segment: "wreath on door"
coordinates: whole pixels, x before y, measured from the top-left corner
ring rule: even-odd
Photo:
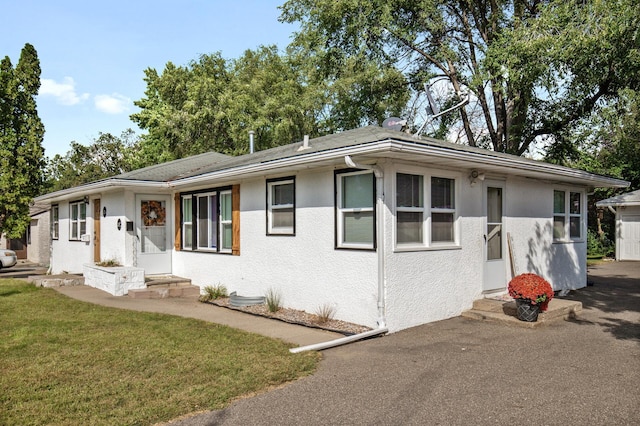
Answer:
[[[143,220],[144,226],[164,226],[166,218],[166,210],[161,201],[143,201],[141,207],[141,215]]]

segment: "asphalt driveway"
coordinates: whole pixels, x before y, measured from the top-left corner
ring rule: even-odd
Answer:
[[[583,312],[578,318],[533,329],[518,328],[466,319],[460,317],[414,328],[390,335],[327,350],[317,374],[276,390],[238,401],[224,410],[206,413],[176,422],[171,425],[237,425],[302,424],[306,425],[349,424],[385,425],[389,424],[452,425],[472,424],[619,425],[640,424],[640,262],[605,263],[589,269],[589,278],[593,285],[569,294],[566,298],[583,302]]]

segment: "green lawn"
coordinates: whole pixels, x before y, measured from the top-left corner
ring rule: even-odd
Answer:
[[[0,425],[52,424],[60,425],[99,424],[146,425],[169,420],[188,413],[224,407],[237,397],[278,385],[312,373],[316,368],[319,357],[317,353],[290,354],[286,343],[211,323],[165,315],[134,312],[98,306],[70,299],[51,289],[37,288],[23,281],[5,279],[0,281]]]

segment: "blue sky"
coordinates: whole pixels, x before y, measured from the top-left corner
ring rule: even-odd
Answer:
[[[43,144],[46,157],[67,153],[71,140],[88,146],[101,132],[118,136],[128,128],[141,132],[128,116],[138,110],[132,102],[143,97],[146,85],[143,79],[145,68],[155,68],[160,73],[168,61],[182,66],[204,54],[219,52],[227,59],[238,58],[246,49],[254,49],[260,45],[276,44],[280,49],[284,49],[296,27],[278,22],[279,8],[285,0],[152,0],[79,1],[75,0],[22,0],[2,2],[0,21],[0,57],[8,56],[15,67],[24,43],[31,43],[37,51],[42,69],[38,111],[46,130]]]

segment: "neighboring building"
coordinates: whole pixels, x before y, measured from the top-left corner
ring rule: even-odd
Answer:
[[[27,258],[30,262],[45,266],[49,264],[50,256],[51,239],[50,228],[50,213],[48,205],[34,205],[30,210],[31,220],[26,239],[27,247]]]
[[[538,273],[550,281],[556,290],[580,288],[586,286],[586,197],[594,187],[626,187],[627,182],[515,156],[429,139],[371,126],[236,157],[208,153],[139,170],[39,197],[37,201],[51,206],[53,236],[51,266],[53,273],[82,271],[83,264],[112,259],[124,265],[144,268],[147,274],[173,274],[187,278],[200,287],[221,284],[243,296],[261,296],[271,289],[281,293],[283,306],[314,312],[324,305],[334,306],[338,319],[373,327],[384,322],[391,332],[417,325],[456,316],[486,295],[504,292],[512,271]]]
[[[597,202],[596,206],[600,208],[609,208],[615,214],[616,224],[616,260],[640,260],[640,189],[639,190],[616,196]]]
[[[29,227],[21,239],[8,239],[3,235],[0,239],[0,248],[10,249],[15,251],[19,259],[25,260],[42,265],[48,265],[50,256],[49,250],[50,248],[50,240],[49,217],[48,205],[35,205],[30,208],[30,215],[31,219]]]

